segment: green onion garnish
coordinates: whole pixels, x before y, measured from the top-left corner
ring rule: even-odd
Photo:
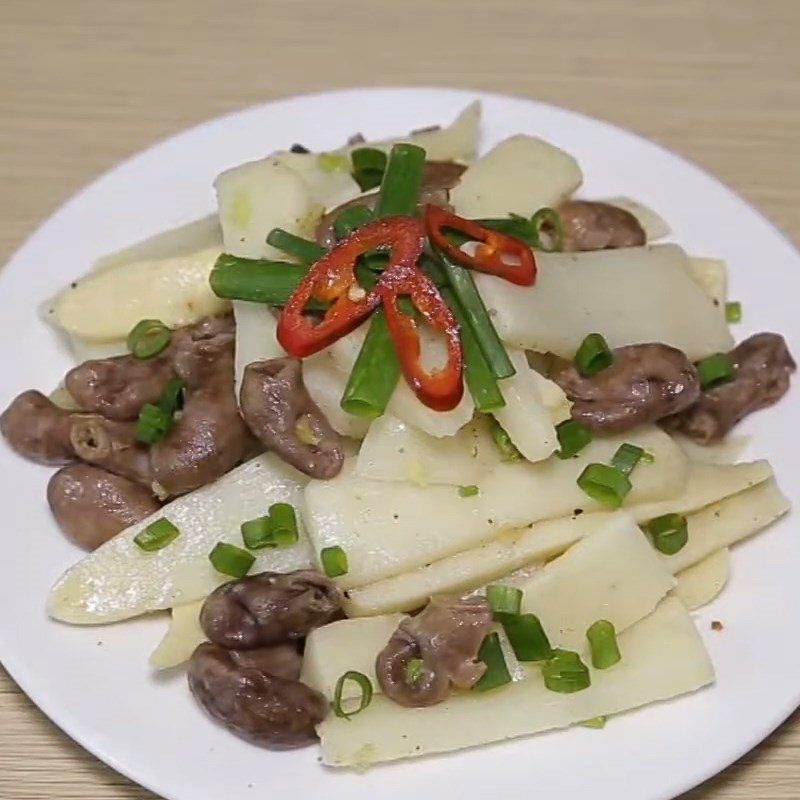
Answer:
[[[156,356],[169,345],[171,338],[171,332],[165,324],[158,320],[146,319],[137,323],[128,335],[126,342],[129,350],[136,358],[146,359]]]
[[[158,400],[158,406],[164,411],[171,416],[183,407],[183,393],[185,389],[185,383],[177,377],[173,377],[167,383]]]
[[[460,497],[465,498],[471,497],[475,496],[479,494],[479,487],[476,485],[463,485],[458,487],[458,493]]]
[[[147,444],[152,444],[164,438],[172,426],[173,415],[156,405],[148,403],[141,407],[136,425],[136,435],[137,441]]]
[[[180,532],[178,528],[166,518],[162,517],[147,526],[134,537],[133,541],[142,551],[151,552],[161,550],[177,538]]]
[[[353,176],[363,193],[380,185],[387,163],[386,153],[375,148],[366,147],[353,150],[351,154],[353,169]]]
[[[621,659],[614,626],[611,622],[604,620],[598,620],[589,627],[586,634],[590,647],[592,663],[595,669],[606,669],[618,663]]]
[[[537,662],[547,660],[552,654],[552,647],[540,621],[536,615],[529,613],[516,615],[504,614],[495,615],[496,619],[502,624],[515,655],[520,662]]]
[[[577,480],[577,484],[589,497],[610,508],[615,509],[620,507],[633,486],[627,476],[619,470],[612,466],[596,463],[592,463],[585,468]]]
[[[421,680],[424,670],[424,659],[416,658],[408,661],[404,669],[404,679],[407,684],[414,686]]]
[[[333,224],[334,232],[337,239],[342,239],[346,237],[362,226],[373,220],[375,215],[368,207],[357,205],[345,207],[336,218]]]
[[[477,659],[485,663],[487,668],[485,673],[472,687],[472,691],[484,692],[494,689],[511,682],[511,677],[507,668],[497,632],[492,633],[485,637],[478,652]]]
[[[341,576],[347,574],[349,568],[347,556],[344,550],[340,546],[324,547],[320,554],[320,558],[325,575],[332,578]]]
[[[325,248],[315,242],[306,239],[279,228],[274,228],[267,234],[266,243],[294,258],[302,264],[311,265],[320,259],[326,252]]]
[[[614,360],[613,354],[603,336],[597,333],[592,333],[585,337],[578,349],[574,361],[576,366],[583,377],[590,377],[611,366]]]
[[[675,513],[670,513],[655,518],[645,525],[645,529],[650,536],[656,549],[666,555],[673,555],[680,551],[688,542],[688,524],[685,516]]]
[[[275,546],[281,547],[292,545],[298,541],[298,527],[296,513],[294,508],[291,504],[285,503],[276,503],[270,506],[269,513],[271,535]]]
[[[531,219],[531,223],[535,231],[538,248],[547,252],[554,252],[563,250],[563,229],[560,218],[556,211],[548,207],[543,207],[536,212]],[[543,230],[547,239],[549,239],[549,246],[546,246],[542,237]]]
[[[516,615],[520,612],[521,604],[523,593],[518,587],[496,584],[487,586],[486,593],[487,601],[493,613],[498,613]]]
[[[729,323],[737,323],[741,321],[742,317],[742,309],[741,302],[736,301],[726,303],[725,310],[726,321]]]
[[[560,459],[566,459],[575,456],[589,444],[592,440],[593,436],[591,431],[573,420],[566,420],[556,426],[556,431],[560,447],[556,454]]]
[[[492,439],[500,452],[501,461],[515,461],[520,460],[522,456],[503,427],[494,419],[492,419],[490,432]]]
[[[334,713],[338,717],[346,719],[365,710],[370,705],[373,695],[373,688],[370,679],[365,675],[357,671],[346,671],[338,680],[335,688],[334,699],[332,705]],[[344,686],[348,680],[356,683],[359,687],[361,691],[361,695],[359,704],[357,708],[349,713],[344,711],[342,704],[342,697]]]
[[[572,693],[584,690],[592,684],[589,671],[576,652],[565,650],[555,649],[550,658],[545,661],[542,667],[542,672],[546,688],[552,691],[562,693]]]
[[[209,559],[214,568],[220,573],[237,578],[242,578],[247,574],[255,561],[255,557],[249,552],[231,544],[218,542],[209,554]]]
[[[729,356],[723,353],[717,353],[701,360],[696,365],[701,384],[702,390],[709,390],[730,382],[734,380],[735,376],[734,366]]]
[[[251,550],[261,549],[266,547],[273,546],[270,534],[270,520],[268,516],[264,516],[246,521],[242,524],[240,529],[243,541],[246,547]]]
[[[629,475],[637,464],[642,459],[644,452],[643,448],[629,443],[624,443],[618,449],[612,458],[611,465],[625,475]]]
[[[582,727],[593,729],[602,729],[605,727],[607,720],[607,716],[599,716],[584,721],[579,723],[578,724]]]

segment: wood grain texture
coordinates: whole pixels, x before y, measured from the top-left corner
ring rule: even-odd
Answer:
[[[513,93],[545,100],[611,121],[659,142],[705,167],[758,206],[796,242],[800,242],[800,51],[800,2],[796,0],[559,0],[555,3],[536,0],[406,0],[402,3],[371,0],[138,0],[1,0],[0,7],[0,170],[4,188],[0,224],[0,264],[66,197],[119,160],[180,129],[213,116],[283,95],[353,85],[448,85]],[[0,673],[0,798],[7,800],[154,800],[153,796],[106,768],[57,731],[6,678]],[[716,779],[686,795],[684,800],[796,800],[800,794],[800,715],[796,715],[771,738]]]

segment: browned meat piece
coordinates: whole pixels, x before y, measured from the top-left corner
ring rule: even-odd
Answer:
[[[285,574],[268,572],[239,579],[220,586],[206,599],[201,611],[200,620],[204,633],[214,643],[227,648],[250,649],[301,640],[312,630],[332,620],[341,611],[342,597],[337,587],[328,578],[313,570],[298,570]]]
[[[703,392],[695,404],[665,422],[668,428],[679,431],[703,444],[707,444],[722,438],[742,419],[750,413],[773,405],[785,395],[789,388],[791,374],[796,370],[796,365],[783,337],[773,333],[760,333],[748,338],[731,351],[730,355],[735,368],[736,379],[731,382]]]
[[[264,447],[275,452],[285,461],[306,474],[319,479],[328,479],[336,476],[344,464],[344,454],[342,438],[331,426],[324,415],[311,398],[303,381],[301,360],[288,358],[279,358],[251,363],[245,369],[240,394],[241,411],[248,426]]]
[[[72,413],[70,417],[70,440],[74,453],[78,459],[151,488],[152,477],[148,447],[136,440],[136,424],[132,422],[114,422],[96,414]]]
[[[326,716],[330,704],[324,696],[297,680],[291,680],[260,670],[252,656],[242,657],[214,644],[202,643],[194,652],[189,662],[188,673],[189,686],[194,697],[207,712],[235,734],[257,745],[272,749],[286,749],[304,746],[317,740],[315,728]]]
[[[52,477],[48,485],[47,498],[53,514],[61,529],[71,541],[87,550],[94,550],[131,525],[158,511],[159,505],[147,489],[136,483],[101,469],[83,464],[74,464],[61,469]]]
[[[376,660],[376,676],[385,695],[398,704],[410,707],[430,706],[442,702],[449,694],[452,686],[462,689],[471,688],[485,672],[485,664],[475,661],[481,644],[491,628],[492,616],[486,599],[480,596],[457,600],[433,599],[419,615],[404,619]],[[419,669],[412,672],[408,669],[409,661],[420,660]]]
[[[695,367],[681,351],[663,344],[651,343],[621,347],[614,350],[614,361],[611,366],[590,377],[583,377],[574,365],[570,365],[552,377],[574,403],[571,414],[572,419],[592,430],[605,433],[620,433],[641,425],[651,423],[689,407],[700,395],[700,382]]]
[[[245,669],[256,669],[262,672],[291,681],[299,680],[302,668],[302,656],[296,643],[288,643],[267,647],[250,650],[230,650],[231,657],[238,667]]]
[[[640,246],[646,244],[646,234],[637,219],[630,212],[606,203],[576,200],[563,203],[558,210],[564,234],[564,249],[571,251],[585,251]]]
[[[455,162],[441,161],[425,162],[418,207],[422,208],[426,204],[449,208],[449,192],[459,181],[467,166]],[[328,249],[336,242],[333,225],[340,213],[348,207],[362,206],[374,211],[378,197],[378,191],[355,198],[331,210],[322,217],[316,229],[316,241]]]
[[[68,463],[76,458],[70,441],[71,413],[54,405],[47,397],[35,390],[29,390],[17,396],[0,417],[0,432],[17,453],[36,462],[55,465]]]

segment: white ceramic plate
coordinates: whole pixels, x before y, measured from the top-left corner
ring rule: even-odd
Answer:
[[[543,793],[567,800],[657,800],[674,797],[722,769],[772,731],[800,702],[800,643],[790,616],[800,605],[800,546],[793,517],[735,550],[732,581],[719,599],[695,618],[718,670],[717,685],[698,694],[614,718],[604,731],[574,729],[446,756],[374,769],[363,775],[333,772],[318,765],[316,749],[274,754],[245,744],[208,720],[192,702],[182,674],[154,678],[146,659],[166,627],[163,617],[89,630],[50,623],[43,610],[49,585],[81,555],[57,531],[44,500],[50,470],[25,462],[0,445],[0,498],[3,510],[3,568],[0,583],[0,658],[19,684],[56,724],[109,765],[170,800],[244,800],[293,790],[297,796],[344,800],[406,800],[443,794],[465,800],[493,797],[521,798]],[[518,131],[542,136],[576,155],[585,171],[585,196],[629,195],[652,206],[671,223],[676,238],[693,254],[726,258],[732,271],[732,296],[744,302],[744,323],[735,331],[742,336],[762,329],[784,332],[794,352],[800,354],[800,322],[793,299],[800,296],[800,256],[765,219],[713,178],[657,146],[604,123],[527,100],[459,91],[427,89],[350,90],[283,100],[212,121],[158,145],[115,168],[69,201],[18,252],[0,278],[0,406],[27,387],[49,390],[70,363],[38,317],[35,308],[62,284],[85,271],[95,257],[214,210],[212,180],[223,169],[300,141],[317,150],[337,146],[355,131],[381,137],[429,124],[449,122],[464,105],[479,95],[484,103],[484,147]],[[744,428],[754,436],[750,455],[770,457],[785,492],[800,506],[798,436],[800,417],[796,390],[775,409],[754,416]],[[712,618],[724,621],[722,634],[709,630]]]

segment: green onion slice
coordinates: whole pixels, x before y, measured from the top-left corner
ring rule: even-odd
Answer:
[[[214,568],[220,573],[237,578],[242,578],[248,573],[255,561],[255,557],[249,552],[231,544],[218,542],[209,554],[209,559]]]
[[[479,650],[477,658],[485,664],[487,668],[485,673],[472,687],[472,691],[485,692],[499,687],[511,682],[511,677],[505,661],[499,639],[499,635],[495,632],[485,637]]]
[[[621,656],[617,641],[616,632],[613,624],[606,620],[598,620],[589,627],[586,634],[590,646],[592,665],[597,669],[607,669],[621,661]]]
[[[598,333],[591,333],[585,337],[578,349],[575,358],[575,364],[580,373],[585,377],[590,377],[611,366],[614,360],[613,354],[603,336]]]
[[[349,568],[347,556],[344,550],[340,546],[324,547],[320,554],[320,558],[324,572],[329,578],[338,577],[347,574]]]
[[[592,463],[585,468],[577,480],[577,484],[588,496],[609,508],[615,509],[620,507],[632,487],[630,480],[623,472],[612,466],[596,463]]]
[[[607,716],[599,716],[584,721],[579,723],[578,724],[582,727],[593,729],[602,729],[605,727],[607,720]]]
[[[709,390],[730,382],[734,380],[735,376],[735,371],[734,366],[729,356],[723,353],[717,353],[699,361],[696,365],[701,384],[702,390]]]
[[[516,615],[520,612],[523,593],[519,588],[512,586],[497,584],[487,586],[486,593],[487,601],[493,613],[500,613]]]
[[[299,537],[297,519],[295,509],[291,504],[285,503],[276,503],[271,505],[269,510],[270,530],[274,546],[282,547],[291,545],[297,542]]]
[[[475,496],[479,494],[479,487],[476,485],[463,485],[458,487],[458,493],[460,497],[465,498],[471,497]]]
[[[334,221],[333,226],[335,235],[337,239],[342,239],[346,237],[362,226],[366,224],[374,219],[374,214],[368,207],[357,205],[347,207],[341,211]]]
[[[261,549],[267,547],[274,546],[271,538],[270,519],[268,515],[246,521],[242,524],[240,529],[243,541],[246,547],[251,550]]]
[[[158,400],[158,405],[163,411],[172,416],[183,407],[183,393],[185,389],[185,383],[179,378],[173,377],[167,383]]]
[[[575,456],[589,444],[593,438],[592,432],[588,429],[573,420],[567,420],[560,423],[556,426],[556,432],[560,447],[557,456],[561,459],[566,459]]]
[[[404,679],[407,684],[413,686],[420,682],[424,672],[424,659],[416,658],[408,661],[404,669]]]
[[[180,532],[178,528],[166,518],[163,517],[156,520],[147,526],[134,537],[133,541],[139,548],[146,552],[152,552],[160,550],[165,547],[178,537]]]
[[[171,332],[165,324],[158,320],[146,319],[137,323],[128,335],[126,342],[129,350],[135,358],[144,359],[151,358],[159,354],[169,345],[171,338]]]
[[[550,658],[545,661],[542,667],[542,672],[546,688],[552,691],[562,693],[573,693],[587,689],[592,684],[589,671],[576,652],[565,650],[555,649]]]
[[[644,451],[641,447],[628,443],[624,443],[618,449],[612,458],[611,465],[625,475],[628,476],[644,455]]]
[[[332,705],[335,715],[340,718],[348,719],[352,716],[361,712],[369,706],[373,697],[373,687],[369,677],[362,673],[357,671],[346,671],[338,680],[335,688],[334,699]],[[352,681],[358,685],[361,691],[360,701],[358,707],[354,710],[350,712],[345,712],[342,703],[342,697],[344,686],[347,681]]]
[[[670,513],[655,518],[645,525],[645,529],[650,536],[656,549],[666,555],[673,555],[680,551],[688,542],[688,523],[685,516],[675,513]]]
[[[363,192],[380,186],[387,163],[387,157],[386,153],[376,148],[365,147],[351,151],[351,156],[353,168],[353,176]]]
[[[535,614],[528,613],[526,614],[495,614],[495,618],[502,624],[510,644],[519,662],[539,662],[550,658],[553,651],[549,640],[539,619]]]
[[[564,238],[562,223],[558,214],[553,208],[543,207],[536,212],[530,220],[535,232],[538,248],[547,252],[563,251]]]
[[[521,460],[522,456],[520,452],[513,443],[509,435],[496,419],[492,418],[490,432],[492,439],[500,452],[501,461],[514,461]]]
[[[148,403],[141,407],[136,425],[136,437],[138,441],[147,444],[152,444],[164,438],[172,426],[173,419],[172,414],[156,405]]]
[[[741,321],[742,317],[742,306],[740,302],[736,301],[726,303],[725,310],[726,321],[729,323],[737,323]]]

